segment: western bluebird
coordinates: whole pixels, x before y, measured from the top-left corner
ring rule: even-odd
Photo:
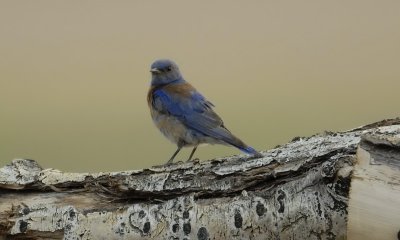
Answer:
[[[173,61],[164,59],[155,61],[151,66],[152,81],[150,89],[148,93],[147,98],[152,118],[155,124],[168,139],[177,145],[177,149],[167,163],[171,163],[182,147],[194,147],[187,161],[190,161],[197,148],[201,144],[221,144],[233,146],[248,154],[251,154],[257,157],[263,157],[260,153],[233,135],[224,125],[222,120],[213,110],[214,105],[210,102],[182,77],[177,65]]]

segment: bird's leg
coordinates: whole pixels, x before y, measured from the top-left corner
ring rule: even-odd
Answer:
[[[176,150],[172,156],[167,162],[167,164],[173,163],[172,162],[173,160],[182,148],[182,146],[178,146],[177,150]]]
[[[192,151],[187,161],[191,161],[192,158],[197,148],[197,146],[195,146]]]

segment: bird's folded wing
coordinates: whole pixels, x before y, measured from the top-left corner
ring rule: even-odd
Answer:
[[[198,92],[194,88],[187,84],[182,86],[181,88],[190,88],[183,92],[179,90],[180,85],[167,88],[161,88],[154,91],[152,95],[152,104],[155,109],[160,112],[171,115],[177,118],[188,127],[198,131],[203,134],[226,142],[232,144],[231,142],[237,140],[223,125],[223,120],[212,110],[213,104],[208,101]]]

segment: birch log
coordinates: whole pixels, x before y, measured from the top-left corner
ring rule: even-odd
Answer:
[[[201,162],[197,161],[152,167],[148,169],[108,173],[66,173],[53,169],[42,169],[35,160],[17,159],[0,169],[0,235],[5,239],[196,239],[200,240],[213,239],[343,239],[347,237],[348,198],[352,173],[356,159],[356,152],[362,136],[372,135],[378,131],[392,134],[397,140],[400,132],[400,119],[391,119],[344,132],[333,133],[327,132],[310,137],[298,137],[285,145],[263,152],[264,158],[253,159],[243,156],[234,156]]]

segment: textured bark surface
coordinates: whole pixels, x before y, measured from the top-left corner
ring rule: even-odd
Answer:
[[[357,147],[363,134],[372,134],[376,131],[396,132],[400,131],[400,119],[392,119],[344,132],[336,133],[328,132],[310,137],[294,139],[289,143],[263,153],[263,158],[252,159],[242,156],[236,156],[201,162],[178,163],[166,166],[158,166],[147,169],[122,172],[86,174],[78,173],[66,173],[53,169],[42,169],[35,161],[19,159],[0,169],[0,234],[3,238],[22,239],[111,239],[316,239],[344,239],[346,235],[346,225],[349,188]]]
[[[357,161],[352,179],[349,205],[348,209],[349,213],[348,218],[348,239],[400,239],[400,131],[375,131],[371,133],[363,135],[361,142],[357,151]]]

